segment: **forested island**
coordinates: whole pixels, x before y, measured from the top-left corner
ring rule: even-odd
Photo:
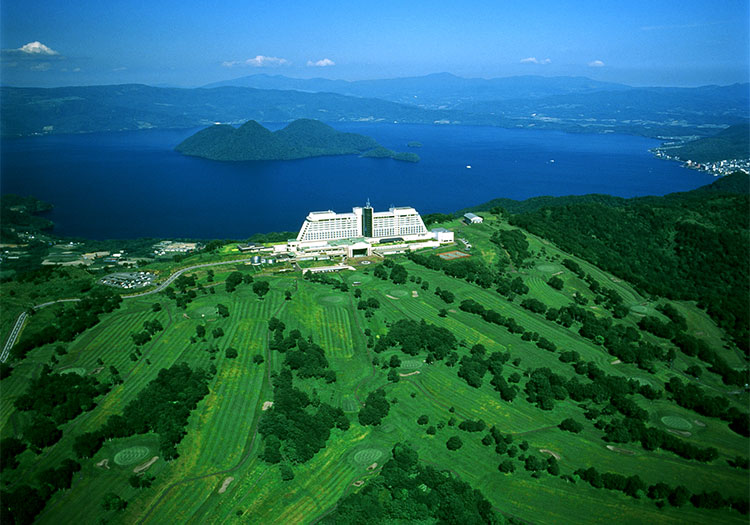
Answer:
[[[224,124],[218,124],[202,130],[186,139],[174,149],[179,152],[186,155],[221,161],[289,160],[323,156],[356,154],[371,158],[390,158],[403,161],[418,162],[420,157],[412,153],[396,153],[378,144],[374,139],[360,134],[340,132],[320,121],[309,119],[298,119],[274,133],[253,120],[248,121],[238,128]]]

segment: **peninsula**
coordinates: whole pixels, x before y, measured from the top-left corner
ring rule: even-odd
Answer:
[[[203,129],[180,143],[175,149],[182,154],[220,161],[281,160],[290,160],[321,156],[358,154],[366,157],[385,158],[414,162],[419,161],[419,157],[411,153],[396,153],[378,144],[374,139],[360,134],[340,132],[320,121],[309,119],[297,119],[279,131],[272,132],[252,119],[238,128],[229,125],[219,124]]]

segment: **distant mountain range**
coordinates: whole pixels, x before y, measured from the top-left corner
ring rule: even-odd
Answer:
[[[634,88],[619,84],[604,83],[581,77],[539,77],[531,76],[490,79],[464,79],[446,73],[421,77],[353,82],[319,79],[295,79],[279,76],[257,75],[231,81],[260,87],[229,86],[187,89],[126,85],[51,88],[0,88],[0,109],[3,137],[56,133],[79,133],[157,128],[192,128],[216,123],[240,124],[252,119],[261,122],[289,122],[302,118],[335,122],[374,121],[404,123],[482,125],[512,128],[552,129],[581,133],[623,133],[657,137],[708,136],[728,126],[747,122],[750,117],[750,90],[747,84],[690,88]]]
[[[298,119],[279,131],[272,132],[252,119],[238,128],[228,125],[216,125],[203,129],[176,146],[175,150],[187,155],[222,161],[283,160],[288,160],[322,156],[360,154],[367,157],[384,158],[414,162],[419,161],[419,157],[412,153],[396,153],[381,146],[374,139],[360,134],[339,132],[322,122],[308,119]]]
[[[209,88],[230,86],[263,89],[293,90],[308,92],[327,92],[366,98],[375,98],[433,109],[449,109],[463,103],[477,101],[524,99],[536,99],[549,96],[573,93],[589,93],[597,91],[614,91],[632,89],[626,85],[596,81],[585,77],[560,77],[520,76],[488,79],[459,77],[448,73],[438,73],[424,76],[388,79],[351,81],[325,79],[321,78],[303,79],[274,75],[258,74],[210,84],[203,87]]]

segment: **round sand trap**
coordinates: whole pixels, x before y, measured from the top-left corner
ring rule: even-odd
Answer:
[[[409,292],[405,290],[396,289],[394,290],[390,290],[388,294],[394,297],[398,297],[400,298],[402,297],[406,297],[410,294]]]
[[[135,446],[122,450],[115,455],[114,461],[117,465],[124,466],[135,464],[147,457],[149,453],[149,448],[144,446]]]
[[[661,421],[664,425],[673,429],[685,431],[692,429],[692,424],[687,420],[681,417],[677,416],[665,416],[661,418]]]
[[[86,368],[77,367],[75,368],[69,368],[59,371],[59,374],[69,374],[73,373],[83,377],[86,373]]]
[[[363,449],[357,451],[354,455],[353,460],[359,465],[366,466],[370,465],[375,462],[383,456],[383,452],[379,449],[371,448]]]
[[[343,302],[345,298],[341,295],[331,295],[320,298],[320,302],[322,303],[331,304],[338,304]]]

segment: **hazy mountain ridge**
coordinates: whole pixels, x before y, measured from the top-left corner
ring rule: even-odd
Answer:
[[[750,97],[747,84],[690,88],[638,88],[600,83],[583,78],[514,77],[502,80],[507,88],[503,96],[490,80],[487,95],[478,95],[477,80],[444,75],[364,82],[358,89],[374,85],[387,98],[410,100],[411,104],[333,93],[259,89],[247,87],[226,87],[186,89],[128,85],[51,88],[0,88],[3,137],[56,133],[80,133],[158,128],[190,128],[216,123],[239,124],[248,120],[263,122],[288,122],[302,118],[320,119],[328,122],[377,121],[400,123],[481,125],[514,128],[552,129],[580,133],[620,133],[658,137],[708,136],[725,127],[750,119]],[[433,110],[434,104],[423,104],[415,93],[423,93],[448,102]],[[580,90],[572,93],[541,96],[562,88]],[[319,79],[320,88],[327,89],[339,82]],[[496,96],[516,97],[488,99]]]
[[[423,76],[386,79],[350,81],[319,78],[303,79],[274,75],[259,74],[208,84],[206,88],[229,86],[251,87],[261,89],[280,89],[313,92],[330,92],[359,97],[376,98],[434,109],[448,109],[463,101],[482,100],[503,100],[519,98],[537,98],[568,93],[584,93],[603,90],[631,89],[626,85],[598,81],[585,77],[546,77],[529,75],[486,79],[482,78],[465,78],[446,73],[437,73]]]

